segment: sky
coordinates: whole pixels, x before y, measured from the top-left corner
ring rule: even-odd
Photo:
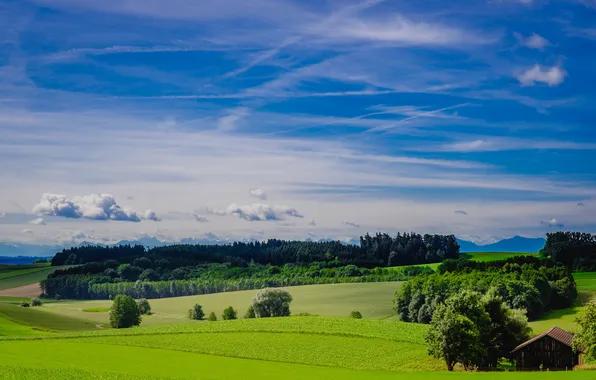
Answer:
[[[516,235],[536,237],[558,230],[596,232],[596,86],[596,0],[397,1],[384,0],[201,0],[1,0],[0,11],[0,241],[42,243],[112,242],[152,235],[163,241],[207,237],[227,240],[280,238],[287,239],[354,239],[364,233],[406,231],[452,234],[481,244]]]

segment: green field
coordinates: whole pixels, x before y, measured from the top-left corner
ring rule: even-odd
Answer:
[[[42,264],[20,265],[0,265],[0,290],[15,288],[36,283],[47,278],[48,275],[59,269],[63,269],[70,266],[64,266],[50,267],[48,262]]]
[[[34,307],[24,308],[15,303],[0,302],[0,336],[5,335],[21,335],[12,333],[16,326],[21,326],[23,331],[33,332],[37,330],[44,332],[87,331],[99,328],[96,323],[82,319],[65,316],[47,312],[41,307]]]
[[[517,252],[513,253],[509,252],[472,252],[468,253],[462,253],[462,256],[474,261],[485,262],[492,261],[505,260],[513,257],[520,256],[537,256],[537,253]]]
[[[294,299],[291,306],[292,314],[309,313],[324,316],[348,316],[351,311],[356,310],[360,311],[364,318],[379,319],[387,318],[394,314],[392,306],[393,295],[400,285],[399,281],[386,283],[353,283],[297,286],[285,288],[291,293]],[[214,311],[219,317],[225,307],[232,306],[238,310],[240,315],[244,314],[251,300],[259,290],[220,293],[204,295],[158,299],[150,299],[153,315],[144,317],[143,325],[156,325],[187,322],[186,313],[195,303],[200,303],[203,307],[207,314]],[[90,320],[98,324],[107,324],[109,315],[107,311],[102,312],[101,308],[105,309],[111,307],[111,301],[107,300],[99,301],[64,301],[47,304],[42,308],[43,312]]]
[[[318,317],[280,318],[191,323],[187,324],[72,334],[59,334],[36,340],[25,339],[0,341],[0,363],[7,363],[5,367],[0,366],[0,378],[14,379],[35,378],[56,379],[70,376],[79,379],[174,378],[214,379],[401,379],[405,380],[450,379],[477,377],[488,380],[517,378],[556,380],[560,379],[585,380],[593,378],[593,373],[588,371],[541,373],[446,373],[442,362],[427,356],[423,341],[426,326],[399,322]]]

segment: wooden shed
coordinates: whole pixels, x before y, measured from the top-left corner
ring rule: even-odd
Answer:
[[[512,352],[515,357],[517,370],[570,370],[576,365],[583,364],[583,359],[582,352],[574,352],[572,348],[573,334],[555,326],[550,330],[535,337],[517,346]]]

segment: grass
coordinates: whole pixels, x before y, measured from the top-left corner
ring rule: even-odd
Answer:
[[[586,380],[594,377],[589,371],[537,373],[443,373],[443,363],[427,356],[422,340],[427,326],[397,322],[318,317],[279,318],[208,322],[118,330],[97,331],[92,333],[58,334],[34,340],[26,339],[0,341],[0,364],[0,379],[60,379],[70,377],[80,379],[135,379],[139,378],[250,379],[351,379],[444,380],[478,377],[484,380],[514,379],[527,380]]]
[[[63,266],[51,267],[46,263],[42,264],[34,264],[38,266],[28,265],[6,265],[0,266],[0,290],[2,290],[19,287],[36,283],[47,278],[47,276],[56,270],[71,267],[69,266]]]
[[[482,262],[505,260],[513,257],[520,256],[537,256],[537,253],[517,252],[471,252],[469,253],[463,253],[462,255],[470,260]]]
[[[83,312],[98,313],[108,312],[110,311],[110,307],[93,307],[95,308],[90,308],[82,309]]]
[[[82,319],[65,316],[61,316],[54,313],[46,312],[45,307],[35,307],[23,308],[18,305],[9,303],[0,303],[0,324],[4,324],[8,325],[8,322],[30,328],[43,331],[52,332],[83,331],[98,329],[97,323]]]
[[[353,309],[360,311],[364,318],[379,319],[387,318],[394,314],[392,307],[392,301],[394,293],[400,286],[400,282],[390,282],[386,283],[360,283],[338,284],[312,285],[298,286],[286,288],[292,295],[294,299],[291,305],[292,314],[297,314],[306,312],[323,316],[334,316],[347,317]],[[158,325],[189,322],[186,316],[188,310],[196,303],[201,304],[207,314],[213,311],[220,316],[224,308],[231,306],[238,310],[240,315],[244,314],[251,300],[259,290],[231,292],[194,296],[155,299],[149,300],[152,308],[153,315],[144,317],[142,325]],[[62,301],[45,305],[47,311],[60,315],[91,320],[97,323],[108,324],[108,314],[97,309],[109,309],[113,301],[104,300],[100,301]],[[96,309],[97,312],[85,312],[90,309]]]

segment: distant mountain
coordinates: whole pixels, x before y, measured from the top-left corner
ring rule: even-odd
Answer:
[[[11,257],[23,256],[34,257],[43,257],[54,256],[55,253],[63,249],[63,246],[53,245],[42,245],[23,243],[4,243],[0,242],[0,256]]]
[[[496,242],[491,244],[483,245],[479,245],[472,242],[458,239],[457,240],[460,246],[460,251],[463,252],[537,252],[544,247],[545,242],[545,238],[528,238],[520,236],[514,236],[514,237]]]

